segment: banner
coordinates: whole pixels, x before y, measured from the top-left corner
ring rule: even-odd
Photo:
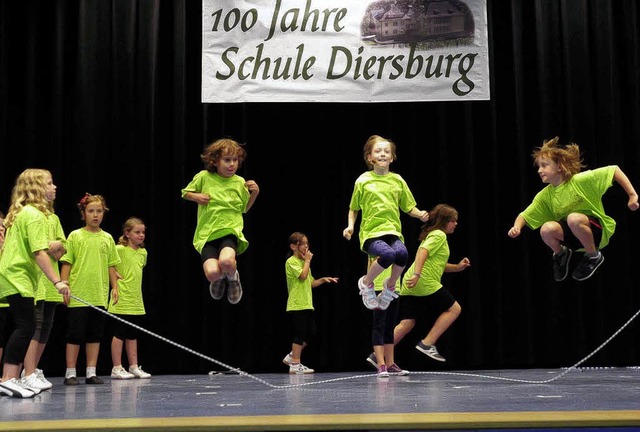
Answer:
[[[486,0],[454,0],[448,1],[404,0],[354,1],[344,0],[203,0],[202,79],[202,103],[262,102],[377,102],[489,100],[490,92]]]

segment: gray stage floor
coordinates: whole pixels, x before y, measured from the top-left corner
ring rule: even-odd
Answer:
[[[28,400],[0,397],[0,431],[39,430],[244,430],[442,430],[528,428],[621,427],[625,430],[640,429],[640,371],[636,368],[611,368],[607,369],[551,369],[450,372],[414,372],[409,375],[378,379],[375,373],[318,373],[311,375],[267,374],[164,375],[145,380],[117,381],[104,376],[105,385],[94,385],[64,386],[61,378],[52,378],[53,389]]]

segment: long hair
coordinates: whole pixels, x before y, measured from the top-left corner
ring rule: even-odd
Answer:
[[[118,244],[120,245],[129,246],[129,239],[125,234],[128,233],[137,225],[145,225],[143,221],[136,217],[129,217],[125,222],[122,227],[124,233],[119,237]],[[144,243],[139,244],[141,248],[145,248]]]
[[[568,180],[574,175],[580,172],[585,166],[581,157],[579,146],[574,143],[570,143],[562,147],[558,145],[559,141],[559,136],[551,139],[543,141],[543,145],[534,149],[532,155],[534,165],[538,165],[541,158],[546,158],[551,160],[557,164],[562,173],[564,180]]]
[[[450,221],[457,220],[458,216],[458,213],[456,209],[446,204],[437,204],[429,213],[429,219],[422,227],[419,236],[419,240],[423,241],[431,231],[438,229],[443,230]]]
[[[11,194],[11,204],[4,222],[5,227],[8,228],[12,225],[18,213],[27,205],[31,205],[47,215],[53,213],[53,203],[46,198],[46,180],[51,178],[51,173],[45,169],[30,168],[23,171],[17,178]]]

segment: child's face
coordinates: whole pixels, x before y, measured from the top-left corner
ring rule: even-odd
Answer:
[[[308,239],[305,237],[300,240],[300,242],[296,244],[292,244],[291,247],[293,252],[296,257],[301,258],[305,256],[309,249],[309,246]]]
[[[84,212],[84,216],[86,224],[86,227],[92,230],[99,230],[102,221],[104,216],[104,208],[101,202],[93,202],[88,204]]]
[[[537,161],[538,169],[537,171],[543,183],[550,184],[556,186],[561,183],[564,179],[562,171],[557,163],[550,159],[545,157],[540,157]]]
[[[392,152],[391,145],[388,141],[383,141],[375,144],[372,148],[371,153],[368,157],[369,162],[374,166],[384,167],[388,167],[393,161],[393,156]]]
[[[44,177],[45,185],[45,197],[49,202],[53,202],[55,200],[56,196],[56,191],[57,187],[53,182],[52,178],[49,174]]]
[[[458,222],[458,219],[456,218],[457,219],[449,220],[445,226],[444,232],[447,234],[452,234],[457,226]]]
[[[233,176],[236,172],[238,168],[239,161],[238,156],[227,154],[221,156],[217,163],[217,173],[223,177],[227,178]]]
[[[125,233],[126,237],[129,239],[129,243],[132,248],[137,249],[144,242],[145,238],[145,233],[146,229],[145,225],[141,224],[135,224],[131,230]]]

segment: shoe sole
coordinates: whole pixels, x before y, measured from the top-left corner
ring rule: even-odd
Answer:
[[[559,279],[554,278],[555,281],[558,282],[564,281],[567,277],[569,272],[569,265],[573,252],[572,250],[567,247],[568,254],[569,254],[567,258],[567,262],[565,266],[565,273],[563,277]]]
[[[604,256],[602,256],[602,259],[598,264],[593,270],[591,273],[586,276],[582,278],[577,278],[573,276],[572,277],[574,280],[579,281],[583,281],[588,279],[593,276],[598,268],[601,266],[604,261]]]
[[[446,362],[446,359],[442,357],[438,358],[433,356],[425,350],[423,349],[418,345],[415,348],[419,351],[426,355],[430,358],[436,361],[442,362]]]
[[[0,385],[0,392],[8,396],[16,398],[31,398],[33,397],[37,394],[29,389],[23,389],[31,393],[30,395],[28,394],[24,394],[19,391]]]

